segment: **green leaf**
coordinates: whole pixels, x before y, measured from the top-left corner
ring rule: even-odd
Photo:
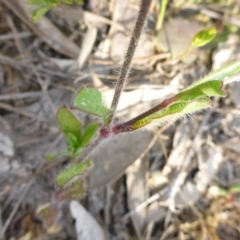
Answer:
[[[76,181],[76,179],[77,179],[87,172],[92,166],[92,161],[89,159],[84,161],[83,162],[72,165],[68,168],[59,174],[56,180],[56,184],[60,187],[63,187],[64,185],[68,185]]]
[[[78,109],[87,113],[95,115],[106,119],[111,112],[111,110],[104,106],[101,93],[97,90],[98,89],[84,87],[79,90],[79,91],[75,96],[73,99],[73,106]]]
[[[72,112],[65,107],[67,106],[64,106],[60,108],[57,114],[57,120],[61,130],[68,139],[70,135],[68,134],[72,134],[78,140],[76,141],[80,141],[81,135],[81,129],[82,125],[80,121],[76,118]],[[68,140],[69,142],[69,139]]]
[[[192,46],[197,47],[203,46],[210,42],[216,37],[217,33],[217,29],[214,27],[210,27],[212,28],[205,29],[197,33],[194,37],[192,41]]]
[[[37,5],[42,5],[47,7],[48,6],[52,6],[50,7],[54,6],[57,6],[59,2],[59,0],[28,0],[28,4]]]
[[[51,9],[51,6],[47,6],[45,7],[41,7],[36,9],[31,12],[31,18],[33,22],[36,22]]]
[[[71,133],[68,133],[67,137],[67,141],[69,150],[71,150],[71,152],[75,153],[77,150],[79,146],[79,141],[76,136]]]
[[[88,124],[84,131],[84,132],[81,138],[80,146],[83,147],[87,145],[89,143],[96,133],[98,128],[98,123],[94,122],[93,122],[89,124]]]
[[[176,121],[176,120],[194,113],[203,110],[212,106],[211,102],[208,97],[205,97],[191,101],[182,102],[178,102],[173,104],[167,108],[156,112],[148,116],[133,123],[128,127],[131,131],[134,130],[141,128],[151,123],[163,124],[170,121]]]
[[[180,101],[190,101],[199,98],[208,96],[209,97],[217,96],[220,97],[225,97],[225,93],[223,90],[223,85],[222,81],[216,81],[212,80],[210,81],[201,83],[197,85],[195,84],[192,85],[187,88],[173,97],[174,100],[179,102]]]

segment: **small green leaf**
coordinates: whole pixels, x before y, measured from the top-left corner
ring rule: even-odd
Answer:
[[[75,153],[77,150],[79,146],[79,141],[76,136],[71,133],[68,133],[67,137],[67,141],[69,150],[71,150],[71,152]]]
[[[28,4],[36,5],[51,6],[51,7],[53,6],[57,6],[57,5],[59,2],[59,0],[28,0]]]
[[[89,143],[96,133],[98,128],[98,123],[94,122],[93,122],[89,124],[88,124],[84,131],[84,132],[81,138],[80,146],[83,147],[87,145]]]
[[[87,172],[92,166],[92,161],[90,159],[83,161],[83,162],[72,165],[68,168],[59,174],[56,180],[56,184],[60,187],[62,187],[65,185],[67,185],[73,183],[77,179]]]
[[[33,22],[36,22],[51,9],[51,6],[47,6],[45,7],[41,7],[36,9],[31,12],[31,18]]]
[[[197,47],[203,46],[210,42],[216,37],[217,33],[217,29],[214,27],[210,27],[212,28],[205,29],[197,33],[194,37],[192,41],[192,46]]]
[[[61,130],[68,139],[69,134],[71,134],[76,137],[77,141],[80,141],[81,133],[81,128],[82,124],[81,123],[74,115],[71,111],[66,108],[66,106],[64,106],[60,108],[57,114],[57,120]]]
[[[225,97],[225,93],[223,90],[223,85],[222,81],[218,81],[212,80],[211,81],[205,82],[198,84],[199,85],[194,84],[190,86],[178,94],[173,97],[176,101],[188,101],[195,100],[193,99],[209,96],[207,97],[212,97],[216,96],[221,97]]]
[[[79,92],[74,96],[73,101],[73,106],[78,109],[87,113],[99,116],[106,119],[107,117],[111,112],[112,111],[104,106],[101,93],[97,90],[98,89],[84,87],[79,90]]]

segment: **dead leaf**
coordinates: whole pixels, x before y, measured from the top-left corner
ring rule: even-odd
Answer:
[[[152,138],[152,134],[147,130],[142,130],[129,134],[125,134],[115,137],[111,141],[107,140],[92,156],[95,165],[90,173],[90,188],[97,188],[102,187],[120,177],[128,166],[129,166],[136,160],[149,144]],[[165,88],[157,90],[144,87],[136,90],[122,93],[120,103],[119,103],[117,116],[121,119],[129,119],[139,114],[148,109],[152,106],[152,102],[157,100],[158,103],[166,97],[178,91],[173,85]],[[103,93],[105,102],[111,102],[114,90],[110,89]]]
[[[93,158],[94,166],[90,173],[90,188],[98,188],[103,187],[110,183],[114,181],[122,175],[127,167],[131,165],[140,155],[146,148],[152,140],[152,134],[148,131],[140,131],[127,135],[121,135],[113,139],[102,144],[102,147],[101,147],[93,153]]]
[[[92,26],[90,26],[85,34],[83,39],[82,42],[81,50],[78,59],[78,64],[80,69],[82,68],[86,60],[90,54],[93,48],[94,44],[96,40],[97,34],[97,28]]]
[[[80,240],[105,240],[104,233],[101,227],[85,208],[76,201],[71,201],[70,204],[70,209],[72,216],[75,220],[75,226],[77,234],[77,239]]]

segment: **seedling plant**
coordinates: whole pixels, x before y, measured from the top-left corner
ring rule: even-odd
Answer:
[[[89,156],[95,149],[107,139],[113,138],[120,134],[136,131],[150,125],[155,125],[160,126],[168,122],[173,122],[181,118],[204,110],[213,107],[210,97],[225,97],[224,84],[224,79],[232,76],[240,71],[240,60],[232,63],[217,71],[211,73],[200,79],[177,94],[165,100],[154,107],[130,120],[122,123],[116,123],[115,119],[115,115],[120,98],[122,92],[127,80],[133,56],[139,39],[151,4],[151,0],[142,0],[141,6],[126,55],[116,84],[114,96],[110,108],[105,105],[101,92],[97,89],[84,86],[78,90],[69,106],[63,106],[59,109],[56,117],[61,131],[64,135],[67,143],[67,149],[56,155],[47,155],[47,161],[55,161],[60,156],[70,156],[72,160],[70,165],[57,176],[56,183],[60,189],[68,187],[72,192],[74,197],[79,196],[78,192],[82,183],[82,179],[91,168],[93,164]],[[181,57],[185,56],[190,51],[194,48],[202,46],[213,40],[217,34],[217,30],[214,26],[197,33],[193,39],[191,45]],[[75,114],[76,110],[90,115],[93,120],[85,127],[82,122]],[[60,0],[45,1],[54,4]],[[30,2],[36,4],[37,0],[30,0]],[[61,2],[67,3],[68,1],[61,0]]]

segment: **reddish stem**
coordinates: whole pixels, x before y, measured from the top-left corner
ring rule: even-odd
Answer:
[[[173,96],[172,98],[165,99],[163,102],[145,112],[126,122],[114,125],[110,129],[104,126],[100,129],[100,135],[104,138],[110,138],[120,133],[133,131],[136,130],[136,129],[132,127],[136,122],[149,116],[156,112],[166,108],[173,104],[176,100]]]

